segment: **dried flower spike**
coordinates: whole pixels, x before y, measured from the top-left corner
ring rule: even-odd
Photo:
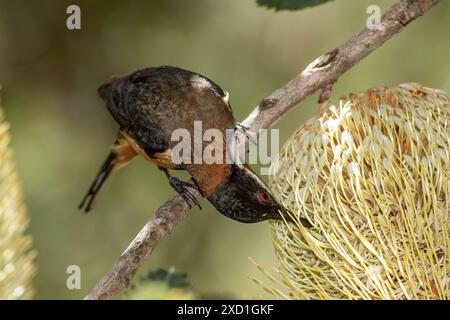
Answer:
[[[9,124],[5,122],[3,113],[0,102],[0,300],[5,299],[29,299],[33,296],[34,292],[31,281],[36,271],[34,263],[35,251],[30,251],[32,241],[31,237],[24,234],[28,226],[29,222],[22,199],[21,188],[17,178],[11,156],[9,128]]]

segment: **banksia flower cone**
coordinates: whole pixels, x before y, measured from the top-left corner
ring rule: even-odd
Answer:
[[[28,299],[32,297],[34,291],[31,284],[31,280],[35,272],[35,267],[33,262],[35,255],[34,251],[30,251],[31,245],[31,237],[23,235],[29,223],[22,200],[21,189],[16,176],[11,156],[9,128],[9,124],[5,122],[0,99],[0,299]]]
[[[450,99],[445,93],[416,84],[404,84],[392,89],[380,88],[342,98],[338,107],[332,106],[318,118],[310,120],[289,139],[272,167],[270,186],[278,200],[291,210],[294,218],[301,216],[309,220],[314,227],[306,228],[301,223],[277,222],[272,223],[273,240],[279,263],[279,271],[283,284],[282,290],[273,290],[277,295],[295,299],[450,299],[450,293],[450,111]]]

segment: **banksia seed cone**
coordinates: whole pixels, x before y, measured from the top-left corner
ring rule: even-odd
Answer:
[[[24,234],[29,222],[22,202],[21,189],[16,176],[11,156],[9,128],[9,124],[4,121],[4,117],[0,102],[0,299],[28,299],[32,297],[34,291],[31,284],[31,280],[35,273],[35,267],[33,262],[36,252],[30,251],[32,239]]]
[[[450,299],[450,241],[449,237],[450,193],[450,99],[445,93],[416,84],[405,84],[393,89],[381,88],[341,99],[339,107],[333,106],[318,118],[310,120],[287,142],[273,166],[270,186],[278,200],[298,215],[305,217],[313,224],[313,228],[305,228],[299,223],[272,223],[273,239],[279,263],[279,271],[289,298],[304,299]],[[282,291],[275,290],[280,296]]]

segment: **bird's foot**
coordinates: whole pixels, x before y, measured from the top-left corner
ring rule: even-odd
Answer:
[[[256,133],[252,132],[249,127],[245,126],[240,123],[237,123],[234,129],[234,132],[240,132],[240,133],[245,135],[246,139],[253,144],[257,144],[257,140]]]
[[[169,183],[174,190],[182,197],[189,206],[189,208],[192,208],[192,203],[202,209],[196,197],[188,188],[191,188],[196,189],[200,191],[198,187],[195,183],[186,181],[183,181],[175,177],[171,176],[169,178]]]

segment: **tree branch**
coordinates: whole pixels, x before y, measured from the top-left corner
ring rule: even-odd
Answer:
[[[366,28],[339,47],[318,58],[296,77],[264,99],[241,124],[256,132],[260,129],[267,128],[274,124],[285,114],[298,103],[316,91],[332,85],[344,73],[401,30],[411,22],[423,14],[439,2],[441,0],[401,0],[387,11],[382,18],[378,28],[370,30]],[[112,299],[123,289],[127,287],[141,265],[152,252],[160,239],[171,232],[175,227],[187,214],[189,207],[181,197],[176,194],[157,210],[125,251],[85,298],[86,299]],[[202,197],[196,190],[191,189],[199,201]]]

